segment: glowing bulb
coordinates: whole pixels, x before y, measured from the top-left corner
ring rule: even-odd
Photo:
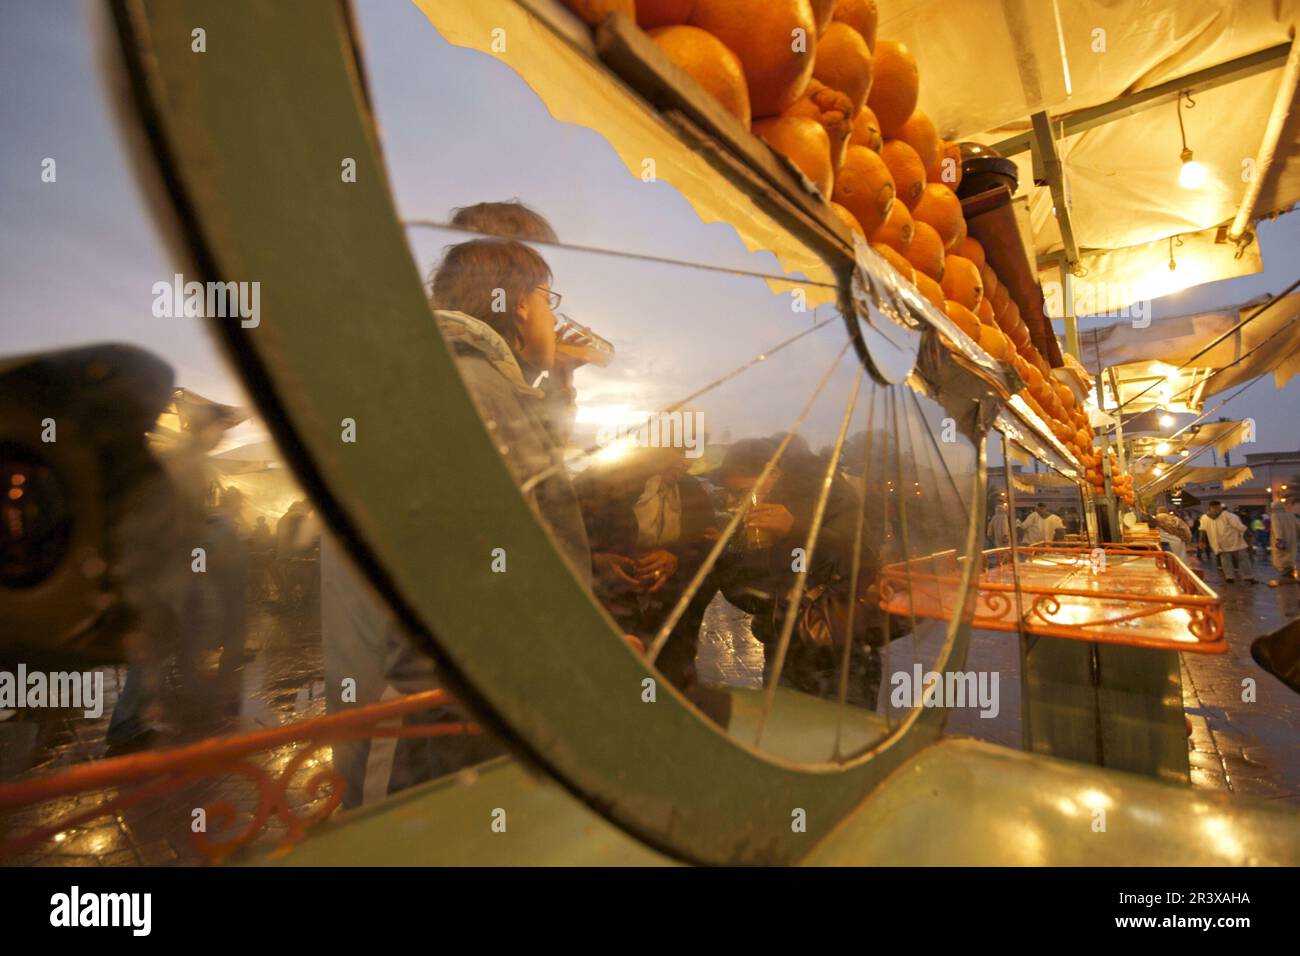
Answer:
[[[1162,466],[1156,465],[1153,469],[1153,473],[1156,477],[1160,477],[1163,473],[1164,470]]]
[[[1208,177],[1208,173],[1205,167],[1199,163],[1189,158],[1182,163],[1179,174],[1178,181],[1180,186],[1185,189],[1194,190],[1201,188],[1205,183]],[[1186,155],[1190,157],[1191,153],[1187,151]]]
[[[1184,449],[1180,451],[1180,457],[1185,458],[1189,457],[1189,450]]]
[[[1167,428],[1171,427],[1175,424],[1175,420],[1173,416],[1166,413],[1160,416],[1159,421],[1161,427]]]
[[[1155,454],[1160,457],[1167,456],[1170,452],[1170,445],[1166,442],[1159,442],[1155,448]]]

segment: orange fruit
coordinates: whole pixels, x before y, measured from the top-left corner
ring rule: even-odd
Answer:
[[[918,110],[912,113],[900,130],[898,138],[912,147],[920,158],[924,170],[936,165],[940,155],[941,143],[934,124],[926,114]]]
[[[919,76],[915,59],[903,43],[883,39],[876,42],[873,51],[873,83],[867,103],[880,121],[882,134],[887,137],[896,137],[905,123],[915,110],[919,87]]]
[[[934,227],[943,241],[945,249],[949,248],[957,241],[964,221],[960,202],[952,191],[941,185],[927,183],[920,199],[911,209],[914,219],[925,222]]]
[[[814,120],[821,124],[826,131],[829,139],[832,169],[837,171],[842,162],[853,125],[852,102],[846,94],[831,88],[814,78],[809,83],[804,95],[781,115],[802,117]]]
[[[875,0],[834,0],[833,20],[845,23],[859,33],[870,48],[875,50],[878,16]]]
[[[942,282],[945,270],[945,256],[941,240],[933,228],[924,223],[914,222],[912,242],[907,253],[908,259],[916,268],[936,281]]]
[[[835,5],[835,0],[810,0],[817,32],[819,38],[832,21]]]
[[[995,315],[1005,309],[1010,299],[1009,291],[1000,283],[991,290],[986,289],[986,294],[991,298],[995,313]]]
[[[946,315],[964,332],[973,339],[979,340],[981,326],[977,316],[960,303],[952,300],[947,300],[944,307]]]
[[[751,120],[750,103],[745,75],[738,59],[723,43],[711,34],[696,27],[684,25],[674,25],[649,30],[648,34],[671,61],[687,73],[728,111],[748,128]]]
[[[866,238],[859,223],[850,211],[841,205],[833,201],[829,203],[832,210],[839,219],[851,233],[856,233]]]
[[[867,147],[879,153],[883,147],[883,140],[879,127],[879,123],[873,111],[868,107],[864,106],[859,112],[853,123],[850,144]]]
[[[982,298],[977,309],[975,310],[982,324],[997,326],[991,305],[987,298]]]
[[[951,245],[954,246],[959,243],[968,238],[968,227],[963,215],[963,216],[959,221],[959,225],[957,234]]]
[[[1012,347],[1001,331],[994,326],[986,325],[981,325],[979,329],[979,344],[989,355],[998,360],[1006,360]]]
[[[961,181],[962,175],[962,163],[959,146],[955,143],[941,141],[940,153],[934,164],[927,167],[927,181],[938,184],[946,185],[955,192]]]
[[[1017,321],[1015,326],[1009,336],[1018,350],[1026,351],[1032,347],[1029,329],[1027,325],[1019,318],[1017,312]]]
[[[816,26],[808,0],[695,0],[689,23],[712,33],[736,55],[742,65],[747,80],[752,111],[754,116],[772,116],[782,113],[803,94],[813,71],[816,46]]]
[[[897,197],[911,210],[920,199],[925,187],[925,179],[924,166],[911,146],[901,140],[890,139],[884,142],[880,154],[889,168],[895,184]]]
[[[878,154],[865,147],[850,145],[835,181],[832,198],[845,207],[857,218],[865,233],[870,236],[888,217],[895,199],[895,187],[887,166]]]
[[[645,30],[656,27],[687,23],[696,0],[635,0],[635,18],[638,25]]]
[[[871,248],[887,260],[898,272],[903,279],[910,283],[914,283],[915,272],[910,263],[892,247],[878,243],[872,243]]]
[[[1002,331],[1014,340],[1016,327],[1022,323],[1017,309],[1013,306],[999,311],[994,308],[995,323]],[[985,301],[989,301],[986,295]]]
[[[959,242],[952,250],[955,254],[960,255],[974,262],[982,271],[987,264],[986,256],[982,245],[976,240],[968,236]],[[995,287],[996,283],[989,283],[985,276],[986,294],[989,288]]]
[[[607,16],[616,11],[624,14],[635,21],[637,15],[635,0],[564,0],[565,4],[587,23],[593,26],[599,25]]]
[[[783,116],[758,120],[753,123],[753,132],[786,157],[808,177],[826,197],[830,197],[834,180],[831,159],[829,138],[824,128],[814,120],[801,117]]]
[[[991,267],[976,260],[972,259],[980,273],[983,282],[986,298],[992,295],[999,285],[997,278]],[[954,254],[962,254],[957,251],[957,247],[965,245],[964,240],[958,242],[953,249]]]
[[[1057,394],[1061,402],[1067,413],[1074,406],[1075,402],[1074,394],[1067,384],[1063,382],[1057,381],[1053,384]]]
[[[945,260],[945,267],[941,284],[947,297],[960,302],[973,311],[977,311],[983,298],[983,286],[979,271],[970,260],[954,255],[946,255]]]
[[[813,76],[827,87],[844,93],[851,101],[850,117],[856,114],[864,104],[872,82],[872,53],[866,42],[856,30],[841,22],[832,22],[817,41]]]
[[[914,275],[915,284],[921,294],[940,310],[946,312],[946,301],[940,284],[928,275],[918,269]]]
[[[886,244],[906,257],[914,236],[914,223],[904,203],[895,201],[887,218],[870,237],[870,242]]]

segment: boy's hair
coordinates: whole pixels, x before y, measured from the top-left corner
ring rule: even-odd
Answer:
[[[503,202],[482,202],[469,206],[456,208],[452,212],[451,225],[507,239],[553,243],[559,241],[548,220],[516,199]]]
[[[486,322],[509,343],[513,342],[513,320],[520,299],[539,286],[549,285],[552,275],[550,268],[538,253],[522,243],[506,239],[482,238],[448,247],[432,278],[430,299],[434,309],[460,311]]]
[[[718,470],[718,479],[757,477],[763,470],[776,451],[777,446],[764,439],[743,439],[730,446]]]

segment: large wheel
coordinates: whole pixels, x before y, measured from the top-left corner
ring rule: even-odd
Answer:
[[[836,686],[823,698],[776,686],[733,694],[731,730],[725,732],[620,639],[608,614],[580,584],[508,469],[430,316],[420,273],[390,192],[348,10],[341,4],[122,0],[114,6],[136,105],[150,139],[152,159],[200,279],[260,281],[262,322],[252,330],[227,322],[215,326],[286,456],[334,530],[419,641],[448,667],[460,694],[573,791],[637,837],[680,858],[713,863],[789,862],[798,859],[901,762],[937,738],[944,710],[890,703],[890,674],[960,668],[969,634],[962,620],[969,580],[962,579],[954,621],[910,620],[880,653],[886,678],[879,709],[846,707]],[[936,389],[939,345],[927,331],[917,371],[882,357],[880,315],[844,279],[823,306],[799,316],[783,304],[798,277],[706,270],[709,295],[735,297],[731,314],[686,317],[670,335],[679,354],[693,322],[715,321],[729,344],[700,375],[701,362],[685,362],[694,378],[654,396],[656,408],[686,400],[726,428],[775,395],[787,410],[785,431],[807,436],[821,456],[807,466],[855,486],[852,553],[874,552],[882,562],[924,558],[970,573],[984,528],[983,418],[976,390]],[[593,269],[593,253],[562,246],[541,250],[555,270]],[[780,619],[769,651],[784,659],[799,638],[793,620]],[[208,35],[207,52],[192,53],[189,32],[200,20]],[[793,442],[778,443],[777,467],[794,468]],[[509,574],[491,569],[496,548],[508,555]],[[355,421],[357,441],[340,441],[342,420]],[[809,534],[806,548],[831,547],[824,535]],[[847,276],[843,262],[823,264],[828,275]],[[688,265],[658,263],[676,276],[687,277]],[[340,177],[344,161],[355,162],[355,182]],[[654,703],[646,702],[646,680],[655,681]],[[613,318],[600,331],[625,334]]]

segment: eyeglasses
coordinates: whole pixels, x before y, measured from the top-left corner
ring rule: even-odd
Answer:
[[[548,306],[552,312],[558,309],[562,299],[562,295],[552,290],[539,286],[538,288],[543,290],[548,295]]]

